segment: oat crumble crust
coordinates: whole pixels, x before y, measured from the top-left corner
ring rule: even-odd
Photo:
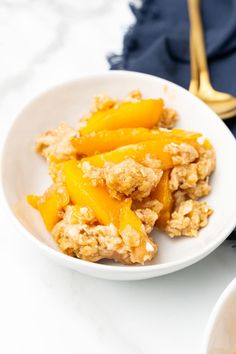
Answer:
[[[93,113],[101,111],[106,111],[113,108],[118,108],[121,103],[126,102],[137,102],[143,99],[142,94],[139,90],[132,90],[124,100],[113,99],[113,98],[107,95],[103,94],[95,96],[93,100],[92,106],[91,113]]]
[[[211,189],[211,187],[208,182],[208,178],[205,180],[200,180],[197,182],[195,187],[184,189],[186,190],[180,190],[180,189],[175,192],[174,193],[175,205],[178,206],[182,201],[186,201],[188,199],[196,200],[202,197],[206,196],[210,193]]]
[[[184,143],[180,144],[171,143],[166,145],[165,144],[164,151],[170,153],[172,156],[172,160],[175,166],[176,165],[183,165],[188,164],[196,160],[199,156],[198,152],[197,151],[194,147],[189,144]]]
[[[208,218],[214,211],[204,202],[194,201],[190,199],[186,201],[181,202],[174,212],[172,213],[171,218],[168,222],[166,230],[170,237],[183,236],[181,235],[188,236],[197,236],[198,230],[201,228],[206,226],[208,222]]]
[[[215,152],[213,149],[207,149],[201,146],[199,153],[199,158],[196,159],[196,161],[189,164],[181,165],[182,162],[186,163],[186,159],[180,160],[180,165],[173,168],[171,172],[170,181],[170,188],[172,191],[181,190],[187,190],[187,194],[190,198],[195,199],[202,196],[207,195],[210,191],[210,186],[208,185],[209,177],[214,170],[216,165],[216,161]]]
[[[94,113],[100,111],[106,111],[115,107],[115,106],[118,102],[118,100],[112,99],[110,96],[106,95],[102,95],[102,94],[94,97],[92,106],[91,113]]]
[[[161,211],[163,207],[162,203],[160,203],[157,199],[153,199],[147,198],[140,201],[134,201],[132,207],[136,214],[142,222],[145,228],[146,233],[149,234],[153,229]]]
[[[76,157],[76,150],[71,143],[71,139],[76,136],[76,130],[71,127],[65,123],[61,123],[57,128],[49,130],[46,132],[41,134],[37,137],[36,142],[35,150],[40,154],[46,159],[52,156],[58,161],[64,161]]]
[[[177,114],[175,110],[170,108],[164,108],[162,117],[158,125],[158,127],[171,129],[172,128],[173,128],[176,123],[177,119]]]
[[[143,208],[135,210],[136,215],[137,215],[143,224],[146,232],[148,235],[153,230],[155,223],[156,222],[158,218],[158,214],[154,211],[152,209],[146,208]]]
[[[92,185],[100,185],[105,184],[109,191],[112,196],[117,199],[121,199],[124,197],[130,197],[134,200],[141,200],[148,196],[155,187],[156,187],[160,180],[163,173],[161,169],[154,169],[143,165],[128,157],[127,159],[117,164],[106,162],[103,168],[98,168],[93,166],[87,162],[83,162],[81,166],[85,177],[90,178]]]
[[[118,230],[113,224],[107,225],[99,225],[97,222],[92,210],[86,207],[80,208],[77,206],[68,205],[66,208],[63,219],[54,226],[52,233],[61,250],[68,255],[75,256],[81,259],[93,262],[106,258],[121,262],[125,264],[139,263],[143,263],[147,260],[151,260],[157,252],[157,247],[154,242],[145,235],[143,239],[141,239],[140,234],[129,225],[119,234]]]
[[[192,163],[188,165],[178,166],[173,168],[171,172],[170,177],[169,185],[171,190],[174,191],[178,189],[186,189],[195,187],[198,180],[197,168],[197,164]]]

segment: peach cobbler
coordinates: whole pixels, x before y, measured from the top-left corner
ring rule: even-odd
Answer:
[[[46,160],[53,183],[42,196],[29,195],[27,199],[30,205],[40,212],[46,227],[50,231],[61,250],[68,255],[93,262],[103,259],[111,259],[125,264],[144,263],[151,260],[157,253],[158,246],[150,235],[154,227],[165,232],[169,237],[190,236],[197,236],[199,229],[206,226],[213,211],[208,204],[199,200],[211,192],[209,178],[215,168],[216,161],[214,149],[209,141],[202,139],[201,134],[173,128],[177,119],[177,114],[173,109],[165,107],[162,99],[144,99],[139,91],[132,91],[124,101],[115,100],[108,96],[99,96],[95,97],[91,112],[80,120],[77,130],[64,123],[53,129],[39,135],[36,141],[36,151]]]

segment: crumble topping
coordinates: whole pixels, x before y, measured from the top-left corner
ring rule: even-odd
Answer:
[[[141,209],[145,209],[147,208],[153,211],[154,211],[158,216],[163,207],[162,203],[159,200],[155,199],[151,199],[150,195],[149,197],[141,201],[133,201],[132,207],[134,210]]]
[[[195,187],[198,180],[197,165],[193,163],[192,164],[174,167],[172,171],[171,170],[169,185],[171,190],[174,191],[178,189],[178,188],[185,189]]]
[[[140,90],[134,90],[130,92],[125,100],[126,101],[132,102],[136,102],[142,100],[143,98],[142,94]]]
[[[198,152],[197,151],[194,147],[189,144],[184,143],[180,144],[171,143],[166,145],[165,144],[164,151],[170,153],[172,156],[172,160],[175,165],[185,165],[190,163],[196,160],[199,156]]]
[[[141,162],[142,165],[148,167],[152,169],[157,173],[158,173],[161,168],[161,161],[153,158],[150,154],[146,154],[144,159]]]
[[[199,157],[195,159],[198,162],[193,162],[189,164],[182,165],[174,167],[171,172],[169,184],[171,191],[178,191],[174,194],[178,205],[180,200],[182,201],[190,198],[194,200],[202,197],[208,195],[211,190],[209,183],[209,177],[214,170],[216,164],[215,151],[212,149],[207,149],[202,146],[199,150]],[[194,152],[192,156],[194,156]],[[186,157],[184,160],[186,161]]]
[[[134,90],[129,93],[127,97],[123,100],[114,99],[107,95],[98,95],[94,97],[92,106],[91,113],[94,113],[100,111],[106,111],[110,109],[119,107],[120,104],[124,102],[137,102],[141,100],[142,100],[142,93],[138,90]]]
[[[106,111],[110,109],[114,108],[118,101],[119,100],[112,99],[110,96],[101,94],[94,97],[91,112],[94,113],[100,111]]]
[[[188,236],[197,236],[198,230],[203,227],[207,225],[208,221],[208,217],[213,213],[213,210],[204,202],[195,201],[191,200],[187,200],[180,203],[176,210],[172,214],[170,219],[167,224],[166,231],[170,237],[181,236],[181,235]]]
[[[177,120],[177,114],[175,110],[170,108],[164,108],[163,110],[163,114],[161,119],[158,125],[159,127],[164,128],[173,128]]]
[[[97,220],[94,213],[92,209],[88,207],[81,207],[77,205],[69,205],[66,207],[66,211],[64,217],[64,221],[68,223],[75,224],[86,224],[91,225],[97,223]]]
[[[208,176],[215,170],[216,164],[216,158],[215,151],[212,147],[212,149],[207,149],[203,147],[202,146],[199,152],[200,156],[198,163],[197,161],[197,166],[198,174],[200,179],[204,179]]]
[[[189,188],[185,190],[189,198],[195,200],[208,195],[210,193],[211,189],[211,187],[208,182],[208,176],[206,180],[199,180],[196,185],[195,187]]]
[[[84,176],[90,178],[93,185],[105,184],[107,187],[111,195],[115,198],[120,199],[123,197],[131,197],[136,200],[141,200],[148,196],[156,185],[158,184],[163,173],[162,169],[157,169],[155,170],[149,167],[146,167],[141,164],[130,158],[127,159],[117,164],[106,162],[103,168],[97,168],[93,166],[87,162],[82,162],[82,169],[84,173]]]
[[[85,178],[89,178],[91,183],[93,186],[102,185],[104,184],[104,169],[102,168],[94,167],[96,166],[89,164],[91,163],[87,161],[83,161],[81,164],[81,168],[83,172]]]
[[[152,231],[156,221],[158,218],[158,214],[154,211],[148,208],[144,208],[135,210],[135,211],[136,214],[142,222],[145,228],[146,233],[151,233],[151,231]]]
[[[157,199],[153,199],[147,198],[141,201],[134,201],[132,207],[136,214],[142,222],[145,228],[146,233],[148,233],[148,234],[152,231],[160,213],[163,207],[162,203],[160,203]]]
[[[61,205],[65,205],[69,203],[70,200],[68,192],[65,186],[61,183],[53,183],[45,192],[40,198],[40,202],[44,202],[55,194],[58,196],[58,199]]]
[[[76,136],[76,130],[71,127],[65,123],[61,123],[57,128],[49,130],[46,132],[39,135],[36,140],[36,148],[35,146],[36,151],[46,159],[50,159],[51,156],[55,158],[58,161],[62,161],[77,157],[76,156],[76,150],[71,143],[71,139]]]
[[[92,211],[88,208],[80,208],[77,206],[68,206],[65,211],[64,218],[54,226],[52,233],[56,241],[63,252],[69,255],[75,256],[81,259],[93,262],[106,258],[121,262],[125,264],[130,264],[138,262],[143,263],[147,260],[152,259],[157,251],[157,247],[151,239],[149,239],[145,233],[143,237],[129,225],[119,234],[118,230],[113,224],[107,225],[97,225]]]
[[[175,202],[175,206],[177,206],[182,202],[187,200],[188,199],[196,200],[202,197],[206,196],[210,193],[211,189],[211,187],[208,182],[208,178],[205,180],[200,180],[197,182],[195,187],[189,188],[188,188],[184,190],[179,189],[173,193],[173,195]]]

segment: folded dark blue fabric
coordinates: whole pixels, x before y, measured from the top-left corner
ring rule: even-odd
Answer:
[[[189,21],[187,5],[187,0],[144,0],[140,8],[130,5],[133,12],[136,18],[135,24],[130,28],[124,38],[123,51],[121,55],[110,55],[109,60],[111,69],[117,69],[137,71],[155,75],[172,81],[188,89],[190,77],[189,38]],[[236,97],[236,0],[202,0],[201,4],[201,8],[204,30],[207,55],[211,79],[214,87],[218,90],[228,92]],[[236,118],[226,121],[226,123],[236,137]],[[236,239],[236,231],[230,236]]]

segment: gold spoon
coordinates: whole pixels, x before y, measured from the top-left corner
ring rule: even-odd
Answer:
[[[193,46],[192,34],[190,32],[190,39],[191,37],[190,44],[190,48],[191,68],[191,79],[189,89],[190,92],[203,100],[198,91],[199,87],[199,77],[198,68]],[[215,101],[210,102],[204,102],[206,103],[215,111],[220,115],[222,119],[225,119],[229,117],[236,116],[236,109],[234,100],[230,100],[230,104],[228,108],[232,109],[230,110],[225,111],[223,106],[223,112],[221,109],[222,103],[220,100],[219,102]]]
[[[203,30],[202,25],[200,13],[200,0],[188,0],[188,4],[191,28],[190,31],[190,46],[191,68],[191,79],[189,89],[193,94],[197,96],[201,99],[213,109],[222,119],[226,119],[232,117],[236,115],[236,99],[232,96],[226,93],[221,92],[214,90],[210,82],[209,74],[206,57],[204,42]]]

